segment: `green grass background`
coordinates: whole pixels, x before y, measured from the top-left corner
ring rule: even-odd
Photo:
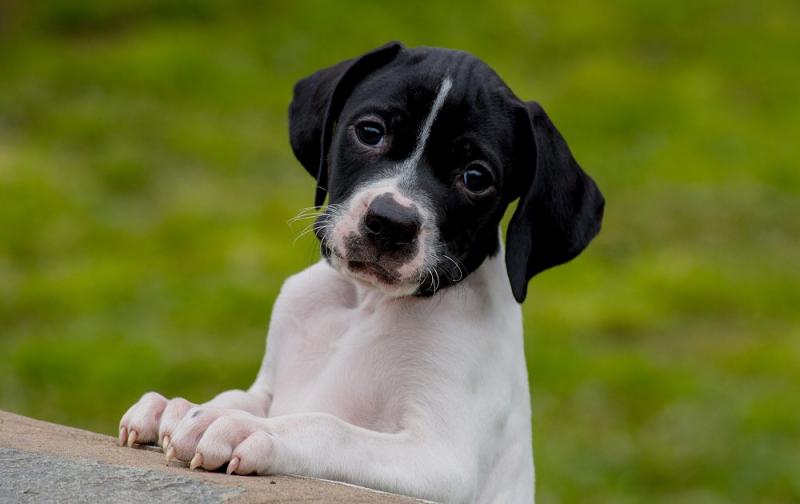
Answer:
[[[299,208],[312,204],[313,183],[294,159],[288,146],[286,112],[293,82],[315,70],[397,38],[409,45],[439,45],[469,50],[491,64],[520,96],[541,101],[608,199],[603,232],[580,259],[535,278],[524,311],[533,400],[538,489],[541,502],[797,502],[800,498],[800,107],[800,5],[795,1],[458,2],[445,3],[185,1],[169,3],[152,0],[33,2],[0,2],[0,409],[115,434],[119,415],[147,389],[200,401],[224,389],[248,386],[257,371],[272,303],[284,278],[316,260],[316,244],[286,224]]]

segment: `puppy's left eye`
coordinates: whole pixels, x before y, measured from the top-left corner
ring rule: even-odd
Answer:
[[[470,192],[474,194],[480,194],[489,190],[494,185],[494,179],[489,169],[482,164],[473,162],[465,169],[462,175],[462,181],[465,188]]]
[[[385,135],[383,127],[380,123],[373,121],[362,121],[355,126],[356,135],[363,144],[374,147],[381,144]]]

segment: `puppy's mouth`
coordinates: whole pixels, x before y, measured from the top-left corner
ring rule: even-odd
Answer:
[[[404,282],[402,276],[389,259],[376,254],[367,252],[359,248],[348,247],[342,252],[335,247],[330,250],[333,262],[340,269],[357,279],[365,281],[369,283],[395,287]]]
[[[400,280],[399,275],[395,272],[390,271],[376,262],[360,261],[348,260],[346,263],[348,270],[357,274],[375,278],[382,283],[389,285],[396,285]]]
[[[392,296],[404,296],[414,294],[419,287],[418,274],[403,274],[406,268],[404,263],[399,263],[391,258],[369,253],[360,253],[352,249],[344,251],[338,250],[338,247],[330,247],[326,255],[331,265],[342,274],[360,283],[377,289]]]

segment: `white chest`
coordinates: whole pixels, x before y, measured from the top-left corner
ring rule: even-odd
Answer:
[[[419,338],[424,334],[416,319],[404,310],[406,302],[397,306],[368,300],[356,306],[332,305],[316,309],[316,317],[308,319],[295,318],[285,340],[281,345],[277,368],[273,380],[273,400],[271,414],[276,415],[312,411],[330,413],[356,425],[380,431],[396,431],[400,426],[405,395],[402,393],[409,388],[414,377],[421,373],[419,368],[409,365],[415,358],[417,351],[411,338]]]
[[[393,432],[407,427],[406,419],[422,410],[436,416],[445,409],[462,411],[469,416],[496,415],[507,407],[510,396],[527,390],[527,380],[522,353],[520,307],[512,300],[508,285],[495,281],[506,277],[497,263],[489,262],[460,285],[452,287],[432,298],[391,298],[353,284],[324,264],[315,266],[288,282],[275,306],[268,344],[269,375],[265,380],[270,384],[273,396],[270,416],[309,412],[330,413],[350,423],[376,431]]]

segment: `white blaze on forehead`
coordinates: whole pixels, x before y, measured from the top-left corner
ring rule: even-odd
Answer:
[[[420,160],[432,128],[432,126],[452,86],[452,79],[448,76],[443,79],[429,113],[424,122],[418,136],[415,148],[411,156],[402,163],[402,168],[413,168]]]

